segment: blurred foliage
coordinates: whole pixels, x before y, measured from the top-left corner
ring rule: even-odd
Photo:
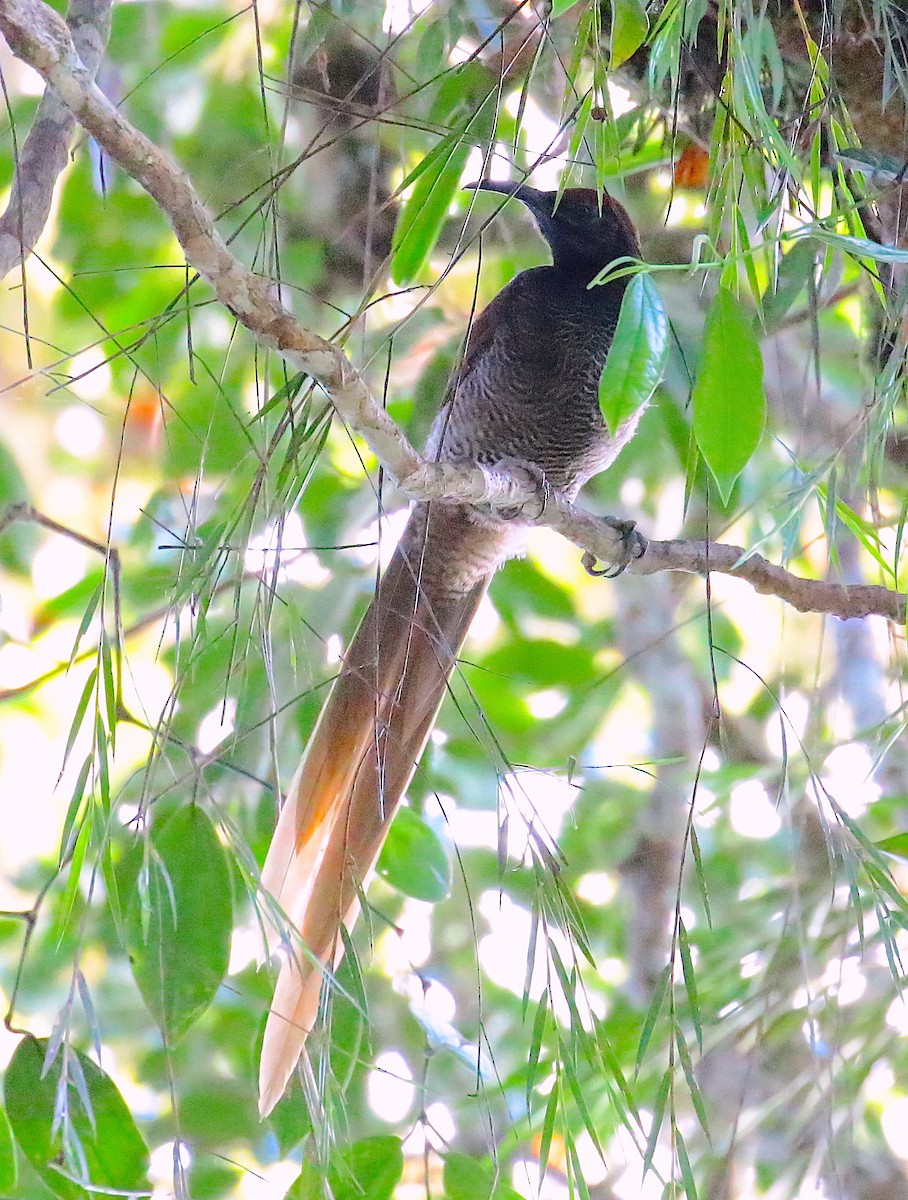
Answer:
[[[328,416],[323,398],[253,343],[189,271],[155,203],[80,137],[39,251],[2,291],[0,473],[0,822],[0,987],[8,1010],[0,1191],[8,1197],[93,1196],[84,1186],[182,1196],[398,1198],[749,1196],[904,1197],[908,1068],[904,1003],[906,764],[902,630],[798,614],[728,578],[589,579],[575,549],[544,533],[496,578],[326,1004],[308,1076],[262,1124],[256,1116],[256,1063],[272,977],[255,966],[269,909],[255,888],[276,810],[397,526],[402,504],[361,444]],[[475,308],[546,252],[517,206],[460,189],[484,172],[546,186],[605,186],[629,206],[651,267],[616,370],[633,375],[638,330],[660,325],[653,283],[671,322],[665,374],[633,444],[587,491],[588,504],[637,519],[647,535],[731,539],[807,576],[899,586],[905,495],[903,186],[906,20],[896,4],[554,3],[550,12],[501,0],[236,6],[149,1],[117,5],[101,85],[190,175],[240,259],[274,279],[304,324],[340,340],[395,417],[423,437]],[[0,187],[35,112],[34,76],[3,59],[9,102]]]

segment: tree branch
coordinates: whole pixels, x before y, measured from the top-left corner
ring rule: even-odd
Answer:
[[[48,88],[41,100],[28,136],[17,157],[15,176],[7,208],[0,218],[0,279],[27,259],[44,228],[50,211],[55,183],[66,164],[70,142],[76,121],[73,112]],[[109,36],[111,0],[72,0],[66,18],[76,51],[89,77],[94,78]]]
[[[630,570],[639,575],[666,570],[731,572],[762,592],[777,595],[800,610],[830,613],[844,618],[876,614],[904,622],[906,596],[882,587],[841,585],[799,578],[755,555],[745,558],[743,549],[710,543],[673,541],[647,544],[638,534],[632,545],[626,524],[598,517],[553,494],[540,495],[538,484],[495,467],[425,461],[372,395],[366,383],[340,348],[302,327],[277,300],[269,281],[248,270],[232,255],[186,175],[124,117],[94,83],[91,73],[79,57],[65,22],[41,0],[0,0],[0,27],[15,55],[36,69],[108,155],[147,190],[169,220],[190,265],[211,285],[217,297],[261,344],[274,350],[294,369],[308,375],[324,389],[340,417],[365,440],[374,454],[410,498],[520,508],[521,519],[553,528],[602,562],[623,563],[631,556]]]

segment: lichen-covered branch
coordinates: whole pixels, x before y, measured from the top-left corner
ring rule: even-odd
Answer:
[[[540,497],[538,484],[497,468],[478,465],[426,462],[372,395],[366,383],[339,347],[307,330],[279,302],[269,281],[248,270],[232,255],[186,175],[120,113],[94,83],[92,73],[81,60],[65,21],[41,0],[0,0],[0,28],[15,55],[35,68],[107,154],[150,193],[168,219],[190,265],[209,283],[216,295],[261,344],[277,351],[292,368],[308,375],[321,386],[346,424],[364,438],[377,458],[410,498],[478,504],[520,509],[522,519],[549,526],[582,547],[591,557],[610,563],[629,563],[635,575],[667,570],[728,572],[744,579],[761,592],[775,594],[800,610],[827,613],[845,618],[878,614],[900,622],[905,620],[905,595],[882,587],[841,585],[800,578],[756,555],[745,558],[742,548],[711,543],[678,541],[656,543],[628,537],[620,522],[600,518],[551,493]]]
[[[733,575],[746,581],[759,593],[777,596],[799,611],[823,613],[846,619],[876,615],[901,623],[906,621],[906,594],[878,585],[842,584],[800,577],[756,554],[749,554],[741,547],[713,542],[672,540],[661,542],[649,542],[644,556],[632,563],[629,569],[636,574],[651,574],[665,570],[682,571],[704,575],[710,572]]]
[[[48,88],[41,100],[30,131],[17,156],[15,175],[6,211],[0,216],[0,279],[27,259],[44,228],[50,211],[55,183],[66,164],[69,147],[76,122],[73,112]],[[88,75],[93,78],[96,73],[109,36],[111,0],[72,0],[66,18],[76,51]]]

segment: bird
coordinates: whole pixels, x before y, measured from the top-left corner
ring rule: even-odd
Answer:
[[[465,504],[415,502],[399,542],[351,643],[284,802],[261,875],[262,886],[300,934],[285,950],[265,1029],[260,1059],[259,1110],[266,1117],[286,1090],[317,1017],[323,979],[337,968],[343,953],[342,928],[355,922],[361,896],[435,722],[457,656],[493,575],[506,560],[522,553],[529,525],[516,516]],[[616,259],[641,257],[636,231],[624,207],[610,195],[583,187],[544,192],[526,184],[484,180],[469,187],[517,199],[528,209],[551,251],[552,264],[522,271],[498,293],[471,325],[463,355],[427,439],[425,458],[524,469],[532,479],[572,500],[587,480],[610,465],[637,428],[640,410],[609,434],[600,412],[599,383],[619,314],[627,277],[589,286]],[[281,938],[277,929],[271,935],[272,949]]]

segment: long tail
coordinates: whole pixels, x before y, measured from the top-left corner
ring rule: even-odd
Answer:
[[[373,869],[393,817],[429,736],[458,652],[495,568],[505,555],[506,535],[474,520],[461,509],[418,506],[412,514],[400,544],[345,655],[344,667],[326,704],[283,807],[262,874],[262,882],[301,933],[302,942],[284,959],[266,1026],[260,1064],[260,1113],[266,1116],[282,1096],[316,1018],[324,969],[334,969],[342,956],[341,926],[351,926],[358,912],[357,897]]]

